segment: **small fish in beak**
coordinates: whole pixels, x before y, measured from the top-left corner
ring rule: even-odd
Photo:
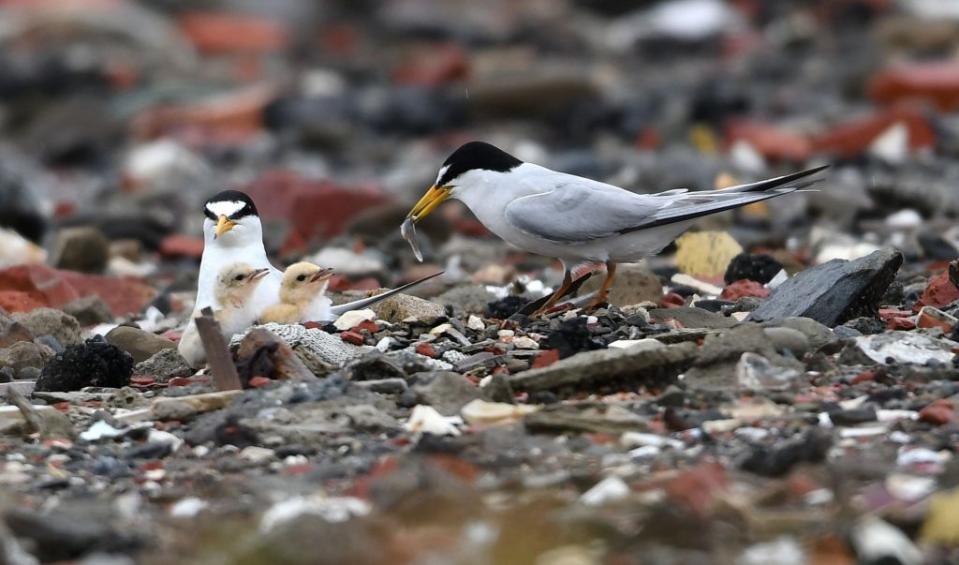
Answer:
[[[409,243],[416,258],[419,262],[423,262],[423,257],[416,240],[416,231],[413,219],[408,217],[403,223],[401,227],[401,232],[403,239]]]

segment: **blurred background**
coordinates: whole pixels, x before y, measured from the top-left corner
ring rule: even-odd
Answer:
[[[913,255],[955,251],[948,219],[959,210],[958,122],[952,111],[959,106],[959,5],[950,0],[551,0],[474,2],[466,0],[320,1],[4,0],[0,2],[0,204],[1,265],[48,260],[59,267],[120,274],[154,274],[157,257],[192,266],[200,254],[200,205],[208,195],[228,187],[251,193],[268,225],[268,248],[287,259],[336,243],[374,255],[376,266],[396,269],[412,262],[396,229],[407,207],[429,185],[445,156],[461,142],[480,138],[539,164],[646,192],[678,187],[711,188],[827,162],[835,164],[823,191],[744,210],[734,234],[741,244],[802,249],[811,261],[863,255],[883,241],[882,223],[922,226],[920,237],[894,242]],[[451,204],[427,229],[431,258],[451,238],[484,234],[464,210]],[[71,233],[69,242],[55,228],[81,225],[97,229]],[[188,274],[177,274],[184,289],[191,287]]]

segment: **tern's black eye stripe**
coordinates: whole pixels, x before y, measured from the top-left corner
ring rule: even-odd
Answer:
[[[204,213],[206,217],[214,221],[214,223],[218,219],[216,215],[213,212],[206,208],[204,208]]]

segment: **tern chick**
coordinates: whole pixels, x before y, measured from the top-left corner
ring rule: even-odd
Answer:
[[[409,224],[421,220],[449,197],[462,201],[489,230],[513,246],[532,253],[560,259],[564,267],[564,282],[538,312],[545,312],[562,296],[572,283],[572,269],[580,263],[606,263],[607,276],[589,309],[605,303],[619,262],[634,262],[660,251],[701,217],[794,192],[809,182],[796,182],[826,168],[821,167],[726,189],[709,191],[670,190],[655,194],[637,194],[618,187],[525,162],[487,143],[474,141],[458,147],[441,166],[434,184],[409,212],[403,231],[412,234]]]
[[[255,323],[259,312],[253,300],[256,291],[261,282],[269,273],[268,268],[255,268],[245,263],[233,263],[223,267],[217,277],[214,289],[214,296],[220,307],[214,311],[214,316],[225,339],[229,340],[234,335],[242,332]],[[183,334],[178,348],[181,355],[195,366],[205,360],[205,352],[197,331]]]
[[[300,262],[289,266],[284,273],[279,292],[280,302],[264,310],[259,318],[262,323],[273,322],[287,324],[310,321],[329,321],[330,300],[324,294],[333,271],[308,262]]]

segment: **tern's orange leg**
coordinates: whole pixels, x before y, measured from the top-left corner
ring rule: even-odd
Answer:
[[[572,273],[568,268],[564,268],[564,276],[563,281],[559,288],[552,294],[545,304],[536,310],[531,316],[536,317],[541,315],[548,311],[564,294],[568,290],[572,283]]]
[[[597,294],[586,308],[587,312],[593,310],[606,303],[608,298],[609,290],[612,285],[616,271],[616,263],[607,260],[606,265],[607,274]]]

